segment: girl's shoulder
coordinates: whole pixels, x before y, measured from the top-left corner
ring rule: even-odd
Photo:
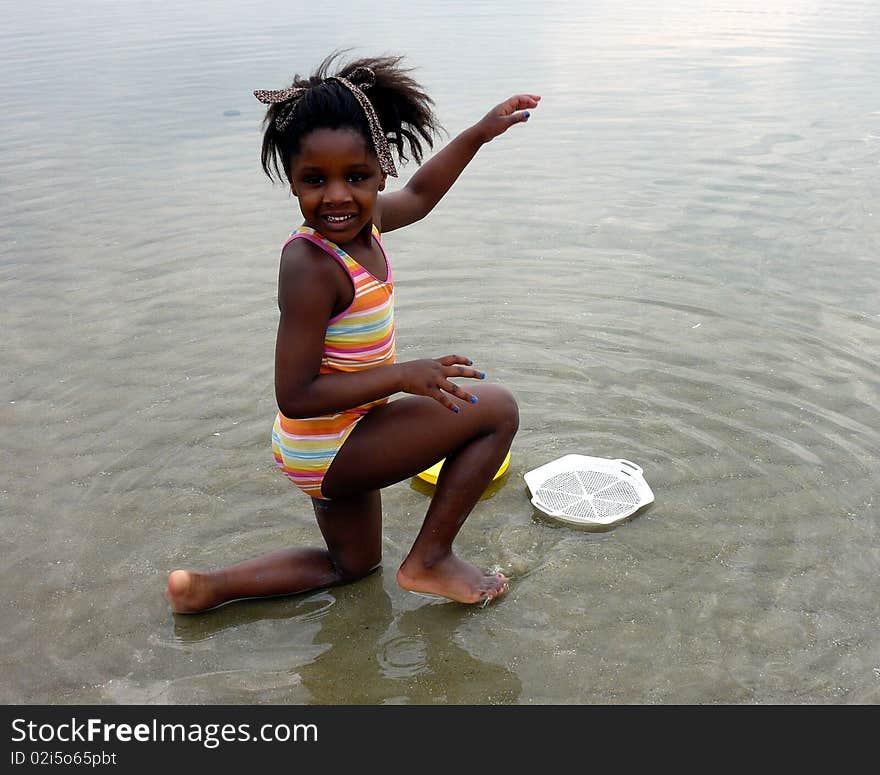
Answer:
[[[345,297],[351,295],[351,280],[346,264],[347,255],[336,246],[311,227],[301,226],[293,231],[282,247],[279,274],[279,299],[292,300],[300,297],[304,294],[311,295],[327,293],[335,297]],[[331,256],[336,260],[327,260]]]
[[[297,278],[310,282],[322,278],[329,278],[333,276],[335,262],[327,261],[327,253],[331,251],[324,238],[317,232],[309,227],[303,226],[294,230],[282,246],[281,255],[280,278],[289,282]]]
[[[288,247],[304,240],[316,244],[326,242],[326,238],[314,229],[306,225],[302,225],[294,228],[285,241],[282,246],[282,254],[286,251]]]

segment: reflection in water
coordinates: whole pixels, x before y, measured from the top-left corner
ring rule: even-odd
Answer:
[[[235,629],[250,623],[275,619],[295,620],[303,624],[319,620],[336,602],[331,590],[323,590],[303,596],[284,596],[233,602],[201,615],[173,615],[176,645],[180,646],[211,639],[226,630]],[[173,641],[165,645],[175,645]]]
[[[522,687],[515,674],[500,665],[478,660],[456,643],[456,627],[476,612],[467,607],[454,604],[419,604],[420,598],[411,596],[418,608],[403,611],[393,608],[391,599],[379,583],[354,585],[337,608],[323,617],[316,642],[330,645],[315,660],[299,669],[304,684],[311,692],[310,701],[319,704],[430,704],[434,703],[475,704],[516,702]]]
[[[305,702],[322,705],[403,703],[410,704],[487,704],[516,702],[522,687],[510,669],[475,658],[456,642],[456,629],[471,616],[479,615],[478,610],[454,604],[426,603],[414,595],[404,601],[418,607],[395,611],[378,572],[358,583],[297,598],[242,602],[226,606],[201,616],[174,616],[174,639],[160,644],[189,654],[202,649],[229,648],[230,644],[209,643],[231,633],[233,639],[253,637],[255,626],[283,620],[299,631],[309,631],[308,659],[302,660],[304,650],[292,646],[286,650],[255,640],[249,648],[260,655],[260,669],[200,673],[138,689],[121,681],[110,687],[115,701],[140,702],[188,702],[198,695],[198,686],[211,685],[215,694],[234,683],[238,691],[279,702]]]

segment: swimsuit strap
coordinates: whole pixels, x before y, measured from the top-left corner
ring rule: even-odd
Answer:
[[[379,246],[385,260],[387,276],[385,280],[380,280],[359,263],[342,248],[311,227],[307,226],[301,226],[294,230],[284,244],[284,248],[293,240],[299,238],[305,239],[323,250],[340,263],[348,272],[356,286],[361,278],[365,275],[380,283],[393,283],[391,266],[381,241],[380,232],[374,223],[372,229],[372,234]]]

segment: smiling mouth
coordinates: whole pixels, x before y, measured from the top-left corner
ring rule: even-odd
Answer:
[[[329,223],[338,224],[344,223],[350,220],[355,218],[355,214],[350,214],[346,215],[325,215],[321,217]]]

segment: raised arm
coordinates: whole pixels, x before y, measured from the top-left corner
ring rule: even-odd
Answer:
[[[462,132],[420,168],[403,189],[380,197],[378,204],[382,231],[386,232],[406,226],[425,217],[448,191],[464,169],[482,146],[504,132],[514,124],[527,121],[529,116],[528,110],[536,107],[541,97],[537,95],[522,94],[514,96],[490,110],[480,121]]]

